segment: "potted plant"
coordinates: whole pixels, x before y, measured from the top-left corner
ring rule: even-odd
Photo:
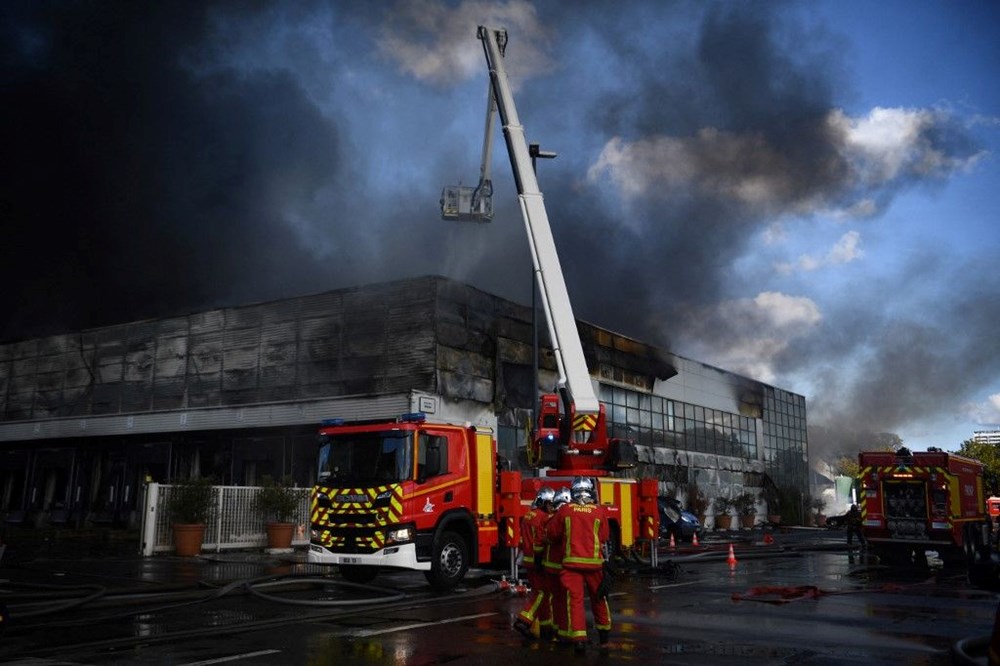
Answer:
[[[694,481],[688,485],[687,501],[689,509],[692,513],[698,517],[701,524],[704,525],[705,523],[706,512],[710,503],[708,498]]]
[[[261,481],[261,487],[253,501],[253,508],[265,522],[268,539],[268,547],[272,549],[290,549],[295,525],[293,520],[298,512],[300,501],[299,494],[293,486],[292,478],[286,476],[280,482],[266,474]]]
[[[733,499],[733,505],[740,519],[740,524],[741,528],[749,529],[753,527],[755,521],[757,497],[750,492],[745,492]]]
[[[176,555],[187,557],[195,556],[200,553],[206,527],[216,500],[213,479],[205,477],[201,477],[176,482],[170,490],[166,506],[172,525]]]
[[[787,486],[782,486],[777,489],[778,498],[777,502],[781,517],[782,522],[789,525],[800,525],[806,523],[809,515],[808,504],[809,500],[799,489]]]
[[[822,513],[826,505],[826,501],[820,497],[815,497],[810,500],[810,507],[815,513],[815,526],[822,527],[825,523],[825,515]]]
[[[780,501],[778,489],[774,486],[765,486],[762,494],[762,498],[766,506],[767,515],[767,522],[773,525],[780,525],[782,518],[780,511]]]
[[[729,512],[733,506],[733,501],[727,497],[718,496],[713,501],[713,509],[715,513],[715,526],[717,529],[728,530],[731,528],[731,522],[732,518]]]

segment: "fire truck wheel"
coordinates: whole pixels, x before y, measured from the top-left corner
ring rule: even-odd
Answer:
[[[444,531],[435,540],[431,569],[425,573],[426,578],[433,587],[440,591],[446,591],[451,589],[461,581],[469,567],[468,546],[463,538],[454,532]]]
[[[620,526],[612,521],[609,525],[609,538],[605,545],[605,552],[608,560],[613,561],[623,559],[625,555],[622,545]]]
[[[368,583],[377,577],[378,567],[361,565],[340,565],[339,569],[342,577],[348,582],[362,584]]]

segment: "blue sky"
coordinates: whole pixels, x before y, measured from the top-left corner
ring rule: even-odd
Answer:
[[[475,26],[504,25],[511,34],[506,59],[527,136],[560,156],[539,166],[540,180],[577,317],[806,395],[811,423],[840,431],[897,432],[910,446],[955,448],[976,429],[1000,422],[1000,322],[996,185],[1000,136],[1000,6],[995,2],[505,2],[420,0],[411,2],[332,2],[206,3],[197,8],[38,2],[0,9],[0,126],[9,157],[3,192],[9,237],[3,259],[6,339],[285,297],[377,281],[440,273],[523,303],[530,301],[530,264],[500,131],[494,141],[495,222],[461,227],[440,221],[437,208],[441,186],[477,181],[488,77]]]

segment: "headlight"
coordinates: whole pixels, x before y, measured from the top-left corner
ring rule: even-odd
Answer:
[[[412,541],[415,535],[414,527],[408,526],[393,529],[388,531],[387,536],[387,543],[400,543]]]

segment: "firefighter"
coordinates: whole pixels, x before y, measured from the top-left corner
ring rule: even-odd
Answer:
[[[562,570],[563,550],[563,543],[559,541],[553,541],[548,536],[548,530],[560,508],[571,502],[571,493],[569,488],[563,487],[556,491],[552,505],[553,513],[547,523],[542,537],[543,549],[540,553],[546,586],[550,596],[552,631],[548,636],[552,638],[559,638],[567,623],[566,608],[561,591],[560,575]]]
[[[852,504],[849,511],[845,516],[845,520],[847,536],[847,544],[849,548],[853,545],[853,539],[855,534],[857,535],[860,548],[865,549],[867,546],[867,542],[862,530],[862,520],[860,511],[857,504]]]
[[[562,544],[563,556],[559,578],[561,594],[554,596],[553,607],[564,606],[566,615],[566,623],[558,625],[559,638],[572,644],[578,653],[584,651],[587,640],[587,627],[584,598],[585,593],[589,598],[595,626],[598,630],[600,645],[606,645],[611,625],[609,605],[603,591],[604,569],[603,544],[609,539],[609,527],[605,511],[596,502],[593,482],[585,477],[573,481],[571,489],[573,502],[560,507],[546,529],[548,540],[554,544]]]
[[[531,507],[521,521],[521,539],[522,561],[526,569],[531,592],[524,607],[515,620],[513,628],[527,638],[532,638],[531,628],[536,618],[539,624],[539,637],[543,640],[550,640],[554,634],[551,603],[552,597],[550,586],[542,565],[544,545],[545,526],[554,510],[555,489],[544,487],[539,490]]]

